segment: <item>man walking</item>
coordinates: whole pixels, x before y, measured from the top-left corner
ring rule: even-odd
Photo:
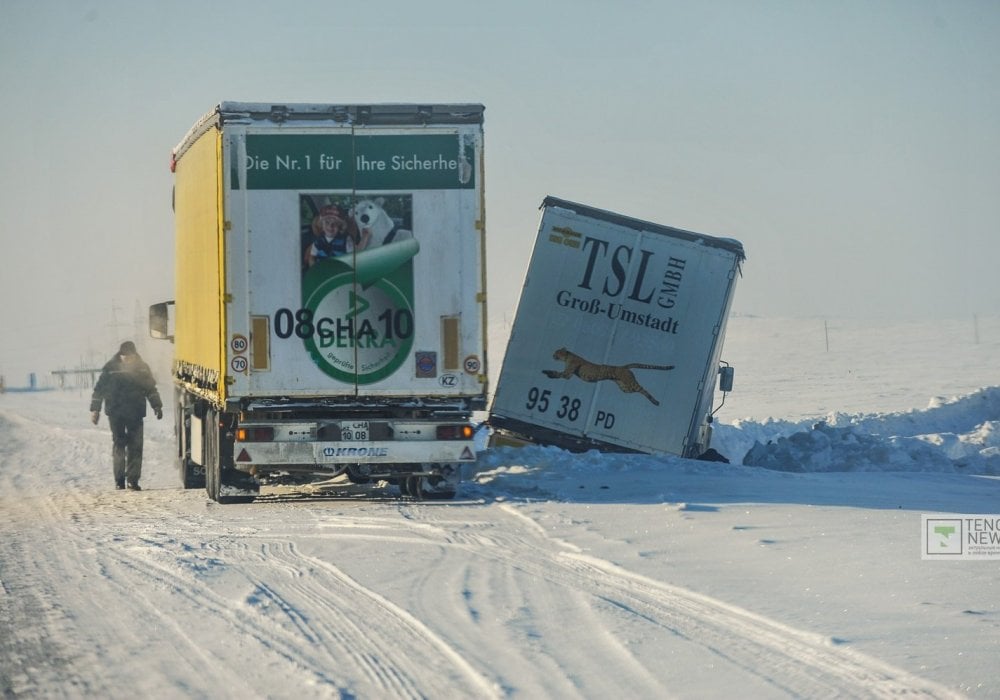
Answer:
[[[150,368],[140,357],[133,342],[127,341],[122,343],[117,354],[105,364],[94,390],[90,406],[92,423],[98,424],[102,402],[108,418],[113,440],[113,469],[116,489],[141,490],[139,484],[141,469],[143,445],[143,420],[146,414],[147,399],[157,418],[162,419],[162,404]]]

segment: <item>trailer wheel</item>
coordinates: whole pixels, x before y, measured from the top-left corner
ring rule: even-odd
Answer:
[[[362,465],[348,465],[345,470],[345,472],[350,482],[356,484],[366,484],[371,482],[371,479],[369,475],[365,473],[365,467]]]
[[[214,417],[214,412],[210,412],[204,417],[203,439],[205,443],[204,448],[204,460],[206,491],[209,498],[214,501],[219,502],[220,493],[220,464],[218,446],[218,433],[217,422]],[[194,416],[193,420],[198,419]]]
[[[417,500],[449,500],[454,498],[458,492],[453,486],[440,477],[409,476],[401,482],[401,490],[403,494]]]
[[[422,489],[422,477],[416,476],[410,476],[403,479],[400,483],[401,490],[404,496],[408,496],[416,500],[422,500],[423,496]]]
[[[456,496],[458,487],[461,480],[461,464],[424,464],[425,471],[435,471],[438,475],[423,477],[422,492],[423,498],[431,500],[450,500]]]
[[[454,499],[457,494],[456,488],[439,477],[432,477],[428,479],[423,479],[424,483],[422,487],[422,498],[428,500],[449,500]],[[434,483],[436,479],[440,479],[440,483]]]
[[[218,414],[210,408],[205,415],[205,475],[206,489],[209,499],[221,504],[250,503],[255,499],[255,492],[260,488],[249,475],[234,474],[232,470],[226,470],[223,464],[221,432]],[[250,491],[254,494],[227,495],[223,493],[225,484],[237,486],[244,492]]]

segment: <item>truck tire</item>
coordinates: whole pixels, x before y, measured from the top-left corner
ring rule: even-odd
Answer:
[[[221,504],[249,503],[253,501],[259,488],[255,481],[248,475],[232,469],[226,469],[222,452],[222,439],[218,413],[213,409],[208,409],[205,414],[204,438],[205,442],[205,474],[206,490],[210,499]],[[239,495],[223,495],[223,485],[234,485],[244,492]]]
[[[209,411],[204,418],[203,438],[204,444],[204,462],[206,490],[208,497],[215,502],[219,502],[220,494],[220,462],[218,449],[217,422],[214,418],[214,411]]]
[[[409,476],[400,480],[399,486],[403,496],[407,496],[416,500],[421,500],[422,494],[420,481],[421,477],[415,476]]]
[[[455,498],[461,478],[462,470],[461,464],[439,464],[435,465],[424,465],[425,469],[440,471],[440,475],[425,477],[422,484],[422,497],[429,500],[450,500]]]
[[[410,476],[400,481],[400,489],[403,494],[415,500],[450,500],[456,497],[457,491],[453,485],[447,483],[439,477],[432,477]]]
[[[457,494],[457,490],[453,486],[443,484],[433,485],[428,484],[426,479],[422,491],[422,497],[426,500],[451,500],[455,498]]]

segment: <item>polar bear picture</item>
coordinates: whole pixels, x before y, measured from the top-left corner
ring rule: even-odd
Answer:
[[[368,240],[366,248],[377,247],[395,241],[405,240],[413,237],[412,231],[401,226],[384,208],[385,200],[382,196],[369,199],[362,199],[356,202],[351,213],[360,232],[362,241]]]

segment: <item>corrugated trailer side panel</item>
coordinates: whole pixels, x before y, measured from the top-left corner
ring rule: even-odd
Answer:
[[[221,138],[218,129],[210,128],[199,136],[176,163],[174,200],[176,235],[176,259],[184,264],[177,264],[175,283],[176,318],[175,375],[187,383],[197,386],[201,393],[223,400],[224,384],[222,340],[224,333],[224,308],[221,302],[224,274],[222,253],[222,196],[220,171]]]

